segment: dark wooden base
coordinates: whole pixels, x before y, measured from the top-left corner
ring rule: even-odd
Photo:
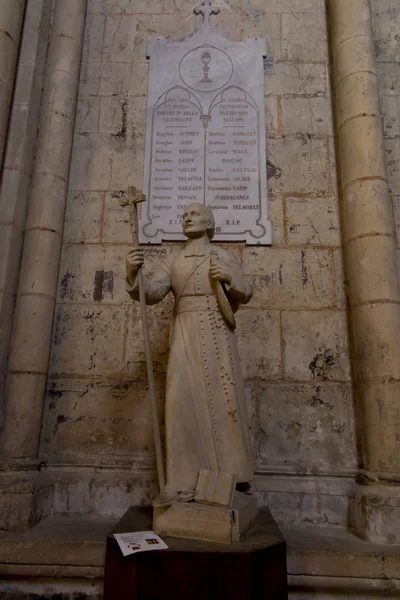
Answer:
[[[112,534],[107,537],[104,592],[104,600],[159,600],[163,599],[218,600],[287,600],[286,551],[286,543],[279,529],[267,509],[261,509],[258,525],[248,533],[243,541],[229,545],[168,537],[164,538],[169,550],[138,553],[127,557],[123,556]],[[117,525],[113,533],[152,530],[152,507],[131,507]]]

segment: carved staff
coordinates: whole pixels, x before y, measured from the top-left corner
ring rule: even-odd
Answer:
[[[158,479],[160,491],[164,490],[165,484],[164,464],[159,421],[158,406],[153,366],[152,354],[146,303],[142,268],[140,267],[137,273],[140,306],[142,322],[147,372],[152,412]],[[121,199],[120,204],[124,206],[128,205],[129,210],[130,228],[132,236],[133,245],[139,248],[138,233],[138,217],[137,204],[146,200],[145,196],[141,193],[138,193],[135,187],[129,185],[127,199]]]

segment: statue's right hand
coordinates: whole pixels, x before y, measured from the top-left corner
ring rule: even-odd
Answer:
[[[127,278],[129,282],[133,285],[135,281],[136,276],[139,269],[144,263],[144,258],[143,251],[139,248],[135,248],[129,252],[126,257],[126,268]]]

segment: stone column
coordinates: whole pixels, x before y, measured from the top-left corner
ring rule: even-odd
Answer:
[[[378,542],[400,543],[400,379],[400,298],[395,258],[394,225],[393,211],[389,197],[372,28],[370,0],[329,0],[329,4],[338,143],[338,155],[340,166],[345,264],[349,283],[350,323],[353,346],[353,369],[355,389],[358,438],[361,464],[358,483],[350,500],[350,526],[362,537]]]
[[[39,135],[26,227],[13,329],[7,375],[2,451],[3,456],[18,458],[33,458],[37,456],[48,365],[65,207],[72,146],[86,9],[86,0],[55,0],[52,29],[42,101]]]
[[[25,223],[36,147],[43,82],[53,9],[54,0],[35,0],[27,3],[18,60],[18,64],[10,113],[0,186],[0,419],[2,423],[3,411],[4,384],[13,318],[15,297],[17,289],[24,227]]]
[[[0,169],[2,164],[5,144],[7,133],[9,113],[13,91],[13,87],[17,62],[22,25],[25,8],[25,0],[2,0],[0,3]]]

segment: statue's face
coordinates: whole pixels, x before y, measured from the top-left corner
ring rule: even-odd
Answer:
[[[206,233],[209,222],[209,216],[208,212],[202,204],[195,203],[188,206],[185,210],[182,217],[182,223],[183,233],[189,238],[194,238],[203,236]]]

